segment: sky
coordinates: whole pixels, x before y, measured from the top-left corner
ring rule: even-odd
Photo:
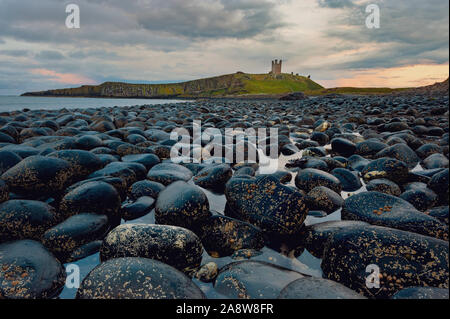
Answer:
[[[449,73],[449,0],[161,0],[0,0],[0,95],[101,83],[108,81],[120,81],[136,83],[162,83],[182,81],[237,72],[258,73],[269,73],[272,59],[283,59],[283,72],[307,75],[325,87],[347,86],[366,87],[409,87],[426,85],[445,80]],[[80,29],[69,29],[66,25],[66,6],[73,3],[80,7]],[[366,6],[376,4],[380,9],[380,27],[369,29],[366,25]]]

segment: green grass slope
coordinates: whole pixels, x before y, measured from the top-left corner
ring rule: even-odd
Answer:
[[[250,95],[281,95],[294,92],[302,91],[308,91],[312,92],[323,89],[323,87],[311,80],[305,77],[288,74],[283,74],[275,76],[268,74],[248,74],[239,72],[237,73],[202,79],[179,83],[165,84],[134,84],[115,82],[106,82],[97,86],[83,86],[76,88],[72,88],[24,93],[23,96],[61,96],[84,97],[103,97],[126,98],[166,98],[175,97],[184,98],[207,97],[232,97]]]

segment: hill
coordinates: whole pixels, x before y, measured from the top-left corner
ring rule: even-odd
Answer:
[[[98,86],[86,85],[76,88],[59,89],[37,92],[28,92],[21,95],[24,96],[48,96],[81,97],[127,98],[186,98],[209,97],[225,97],[248,96],[281,95],[293,92],[302,92],[307,91],[312,92],[323,89],[323,87],[310,79],[300,76],[289,74],[281,74],[276,76],[269,74],[249,74],[238,72],[237,73],[202,79],[179,83],[163,84],[135,84],[115,82],[106,82]]]
[[[442,82],[438,82],[432,85],[425,86],[411,89],[405,91],[404,93],[409,94],[414,94],[435,95],[449,95],[449,78],[446,78],[448,79]]]

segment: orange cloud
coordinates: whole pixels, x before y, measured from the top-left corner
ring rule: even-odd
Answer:
[[[97,83],[93,80],[89,78],[80,75],[69,73],[58,73],[52,70],[44,69],[32,69],[31,72],[32,74],[39,75],[46,77],[51,81],[60,83],[65,84],[78,85],[89,84],[93,84]]]
[[[328,87],[330,86],[343,87],[389,87],[393,88],[406,87],[413,87],[429,85],[445,80],[449,77],[449,63],[444,64],[422,64],[399,67],[374,69],[359,71],[356,72],[349,77],[338,79],[324,84]]]

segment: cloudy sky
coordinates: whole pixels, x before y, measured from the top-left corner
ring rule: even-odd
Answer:
[[[0,94],[18,94],[27,91],[78,86],[82,84],[97,84],[107,81],[119,81],[151,83],[187,80],[242,71],[250,73],[264,73],[269,71],[271,59],[280,58],[284,60],[283,71],[311,75],[313,79],[326,87],[345,86],[382,86],[399,87],[424,85],[447,79],[449,71],[449,0],[203,0],[74,0],[70,1],[52,0],[0,0]],[[68,29],[65,24],[67,15],[66,6],[73,3],[80,7],[81,29]],[[365,22],[368,14],[365,10],[368,4],[378,4],[381,14],[380,29],[368,29]]]

